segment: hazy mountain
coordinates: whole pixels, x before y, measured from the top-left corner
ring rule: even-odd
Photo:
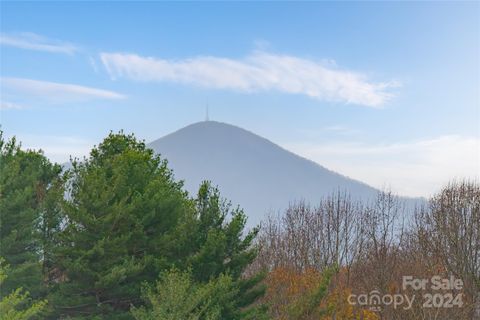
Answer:
[[[210,180],[218,186],[223,196],[231,200],[234,205],[240,205],[248,215],[250,227],[259,222],[267,211],[275,211],[286,208],[291,201],[305,199],[315,205],[321,197],[329,194],[338,189],[347,189],[354,197],[370,198],[376,194],[377,190],[365,184],[332,171],[314,162],[299,156],[253,133],[233,125],[212,121],[206,121],[193,124],[152,142],[148,145],[169,161],[169,167],[173,169],[176,178],[185,180],[185,187],[191,193],[195,194],[202,180]]]

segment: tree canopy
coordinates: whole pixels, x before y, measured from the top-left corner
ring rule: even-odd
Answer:
[[[112,133],[82,161],[74,161],[65,181],[68,196],[62,202],[64,226],[59,235],[60,244],[55,250],[55,260],[58,268],[55,288],[51,299],[58,316],[82,317],[87,318],[97,316],[107,319],[131,318],[128,310],[133,306],[142,306],[144,302],[140,297],[142,283],[154,283],[161,273],[173,267],[183,270],[191,269],[193,281],[206,284],[221,276],[227,276],[232,282],[232,290],[239,291],[231,301],[232,308],[226,305],[218,312],[232,319],[240,318],[239,307],[248,307],[262,292],[262,288],[254,288],[258,282],[241,279],[242,272],[256,256],[251,243],[256,233],[256,229],[243,237],[246,215],[239,209],[232,210],[221,198],[218,191],[207,182],[201,185],[197,198],[192,199],[182,188],[182,183],[176,181],[166,162],[131,135]]]

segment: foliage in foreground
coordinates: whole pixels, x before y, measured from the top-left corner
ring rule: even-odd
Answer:
[[[167,163],[131,135],[110,134],[98,147],[92,150],[90,157],[81,162],[73,162],[73,168],[67,173],[65,184],[69,197],[61,200],[64,225],[58,235],[59,245],[54,249],[55,275],[50,281],[53,287],[50,296],[54,317],[64,317],[116,319],[131,318],[129,311],[132,306],[141,307],[145,302],[140,298],[142,282],[154,283],[160,274],[174,267],[180,270],[191,270],[193,282],[203,285],[226,275],[232,283],[231,288],[235,293],[229,304],[222,305],[218,312],[223,319],[242,319],[249,307],[264,291],[257,285],[260,280],[242,279],[243,270],[255,259],[256,252],[252,245],[256,230],[244,235],[246,216],[240,209],[233,209],[221,199],[219,192],[208,183],[202,184],[196,198],[192,199],[183,191],[181,183],[174,180],[172,172],[167,168]]]
[[[5,320],[28,320],[40,315],[45,308],[47,301],[44,300],[40,301],[31,301],[28,291],[23,291],[23,288],[18,288],[8,294],[4,294],[0,300],[0,319]],[[3,291],[3,284],[6,278],[9,267],[5,265],[5,260],[0,257],[0,287]]]
[[[266,268],[272,269],[267,278],[268,291],[263,300],[270,304],[270,315],[276,319],[291,319],[289,308],[310,295],[310,290],[332,263],[339,265],[341,272],[335,276],[329,292],[321,304],[325,304],[330,310],[323,319],[396,319],[400,320],[449,319],[455,320],[480,319],[480,182],[466,180],[451,182],[429,200],[408,215],[401,200],[389,192],[381,192],[372,203],[354,201],[345,193],[338,192],[323,200],[315,208],[303,202],[291,205],[283,215],[271,216],[266,222],[258,239],[261,250],[252,268],[256,270]],[[349,295],[367,294],[375,291],[381,296],[395,294],[415,296],[415,301],[408,309],[406,304],[396,307],[390,304],[372,306],[358,303],[349,303]],[[463,281],[462,289],[444,291],[435,289],[430,284],[420,291],[403,287],[403,276],[429,280],[434,276],[447,280],[452,276]],[[443,293],[462,296],[463,306],[424,307],[424,295],[436,295],[441,298]]]
[[[2,285],[1,296],[5,293],[9,293],[17,288],[22,287],[30,292],[36,298],[46,295],[42,279],[42,272],[49,260],[45,249],[53,239],[48,233],[49,224],[58,224],[51,215],[56,211],[46,209],[51,205],[57,180],[61,170],[60,166],[51,164],[49,160],[40,152],[29,150],[22,150],[20,145],[14,138],[5,142],[2,131],[0,131],[0,234],[1,254],[9,266],[8,276]]]
[[[190,320],[206,319],[211,320],[221,320],[221,310],[225,308],[234,308],[234,297],[238,293],[230,276],[221,275],[205,284],[195,283],[192,279],[191,273],[187,272],[182,272],[174,269],[168,272],[163,273],[155,288],[146,287],[143,292],[143,296],[148,302],[150,308],[141,307],[137,309],[133,308],[132,313],[137,320],[152,320],[156,319],[173,320],[179,319]]]
[[[1,319],[265,319],[269,317],[276,319],[434,319],[439,317],[451,319],[474,319],[480,315],[480,187],[477,181],[452,182],[430,200],[429,204],[418,209],[410,221],[405,221],[405,212],[397,198],[389,192],[381,192],[373,203],[352,202],[347,193],[338,193],[322,200],[316,209],[304,203],[291,206],[283,216],[268,220],[257,240],[257,228],[244,234],[246,215],[238,208],[232,208],[208,182],[203,183],[195,197],[189,196],[167,167],[167,163],[131,135],[111,134],[81,162],[74,161],[72,169],[62,172],[60,166],[50,163],[41,151],[22,150],[16,140],[4,141],[0,131],[0,233],[1,253],[11,268],[1,270]],[[348,295],[377,290],[383,293],[400,292],[401,278],[405,273],[421,278],[456,275],[464,280],[465,306],[461,309],[426,309],[417,303],[412,310],[394,309],[388,306],[378,311],[348,304]],[[337,264],[340,272],[332,271]]]

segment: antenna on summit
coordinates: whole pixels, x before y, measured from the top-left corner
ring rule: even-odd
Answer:
[[[205,122],[208,122],[210,120],[209,117],[209,105],[207,100],[206,109]]]

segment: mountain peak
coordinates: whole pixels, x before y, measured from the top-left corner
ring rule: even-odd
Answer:
[[[270,141],[242,128],[226,123],[214,121],[202,121],[187,126],[149,144],[154,150],[169,161],[169,166],[174,170],[175,178],[185,180],[185,188],[191,193],[195,194],[202,180],[209,180],[218,186],[223,196],[231,200],[233,204],[244,208],[251,226],[259,222],[267,212],[285,209],[291,201],[306,200],[316,204],[320,198],[340,189],[349,191],[353,197],[363,198],[375,195],[377,190],[361,182],[353,180],[334,172],[284,149]]]
[[[211,133],[216,133],[229,131],[232,132],[236,132],[240,133],[241,132],[254,135],[253,133],[237,126],[223,122],[209,120],[207,121],[202,121],[190,124],[164,137],[157,140],[161,140],[169,136],[173,135],[177,135],[181,133],[184,134],[187,132],[190,134],[197,133],[200,131],[205,131]]]

